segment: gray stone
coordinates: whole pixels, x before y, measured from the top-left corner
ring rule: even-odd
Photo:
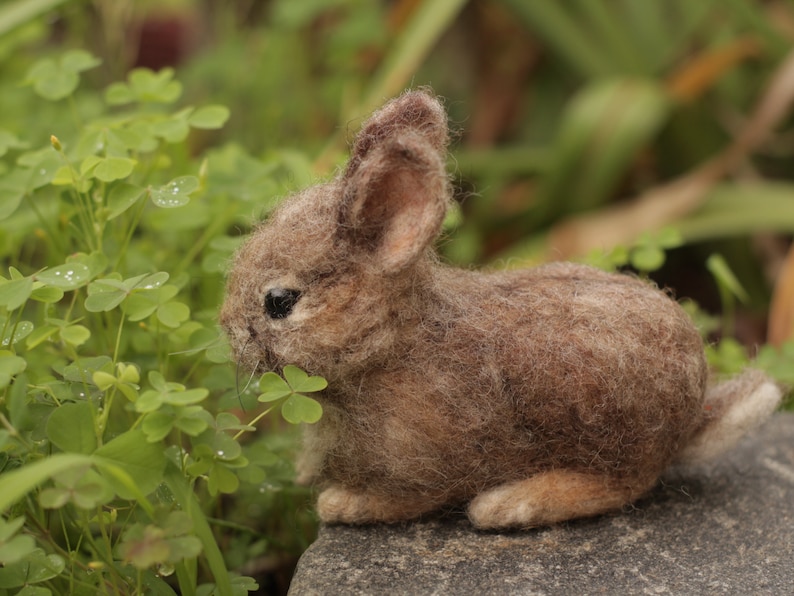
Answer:
[[[343,594],[359,595],[380,594],[524,594],[794,594],[794,413],[781,413],[733,450],[708,466],[668,474],[656,490],[628,511],[526,532],[490,533],[473,530],[461,514],[396,526],[322,527],[317,540],[301,558],[289,591],[292,596]]]

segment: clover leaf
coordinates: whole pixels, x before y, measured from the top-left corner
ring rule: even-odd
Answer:
[[[181,207],[188,203],[190,199],[190,195],[198,189],[200,185],[198,178],[194,176],[183,176],[175,179],[166,184],[159,187],[150,187],[149,191],[152,202],[157,206],[163,208],[170,208]]]
[[[99,65],[102,61],[83,50],[72,50],[67,52],[57,60],[46,58],[40,60],[33,65],[29,71],[25,82],[33,85],[33,89],[40,96],[53,102],[67,97],[73,93],[79,84],[79,73]]]
[[[273,372],[264,373],[259,382],[259,388],[261,393],[258,397],[258,401],[267,403],[284,400],[281,406],[281,412],[284,419],[293,424],[304,422],[312,424],[316,422],[322,417],[322,407],[320,403],[304,394],[319,392],[327,387],[327,381],[320,376],[310,376],[302,370],[292,365],[286,365],[283,370],[284,378]]]
[[[119,82],[110,85],[106,90],[105,99],[109,105],[120,105],[136,101],[140,103],[158,103],[167,104],[175,102],[180,96],[182,92],[182,86],[180,82],[173,80],[174,72],[173,68],[165,68],[157,72],[144,68],[136,68],[129,73],[127,83]]]
[[[17,562],[32,552],[35,548],[35,540],[30,535],[13,535],[23,526],[26,518],[23,516],[7,520],[0,518],[0,564],[7,565]]]
[[[193,525],[188,513],[180,511],[173,511],[155,524],[144,525],[139,523],[132,525],[125,533],[119,547],[119,552],[123,559],[131,563],[139,569],[144,569],[157,564],[170,563],[175,563],[187,558],[196,557],[202,550],[201,541],[192,534]]]

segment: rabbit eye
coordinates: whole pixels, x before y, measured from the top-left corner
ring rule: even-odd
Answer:
[[[290,289],[274,288],[267,292],[264,303],[264,307],[266,312],[270,318],[277,319],[285,318],[290,314],[301,295],[299,291]]]

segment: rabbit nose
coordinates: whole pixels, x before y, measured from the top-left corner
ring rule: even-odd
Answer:
[[[264,308],[267,314],[270,318],[277,319],[285,318],[290,315],[295,305],[301,296],[301,292],[297,290],[280,288],[273,288],[268,291],[265,297],[264,304]]]

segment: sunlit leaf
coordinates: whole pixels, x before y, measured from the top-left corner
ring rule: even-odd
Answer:
[[[94,413],[92,405],[88,402],[76,402],[63,405],[55,409],[47,420],[46,431],[48,439],[56,446],[64,452],[90,454],[96,449],[97,439],[94,421]]]
[[[0,538],[0,564],[7,565],[13,564],[29,555],[35,548],[36,543],[33,537],[25,534],[16,536],[9,535]],[[18,520],[24,521],[24,518],[17,518],[11,521],[18,522],[13,525],[19,525]]]
[[[216,463],[211,468],[208,474],[208,489],[211,495],[216,495],[220,493],[230,494],[235,492],[239,486],[239,479],[232,471],[222,464]]]
[[[143,320],[151,315],[157,310],[158,306],[157,296],[149,292],[142,292],[129,295],[125,303],[124,310],[129,320],[134,322]]]
[[[138,101],[144,102],[171,103],[177,100],[181,94],[182,86],[178,81],[173,80],[174,72],[172,68],[165,68],[157,72],[144,68],[136,68],[129,75],[128,79]]]
[[[38,547],[22,559],[16,562],[0,568],[0,588],[9,589],[43,582],[51,579],[62,573],[66,566],[65,560],[57,554],[48,555]]]
[[[120,82],[115,82],[108,86],[105,92],[105,101],[110,105],[120,105],[133,102],[135,99],[135,95],[130,87],[126,83]]]
[[[4,305],[9,311],[17,309],[25,303],[31,295],[33,288],[33,282],[32,278],[23,278],[9,281],[0,280],[0,305]]]
[[[158,206],[164,208],[171,208],[184,206],[189,202],[191,193],[195,192],[199,187],[199,181],[197,177],[193,176],[182,176],[160,187],[150,189],[150,195],[153,202]]]
[[[66,263],[70,264],[74,263],[78,263],[88,268],[88,274],[90,279],[94,279],[98,275],[104,271],[108,264],[108,258],[102,251],[95,251],[89,254],[83,253],[76,253],[71,255],[66,259]]]
[[[125,280],[125,287],[138,290],[151,290],[159,288],[168,281],[170,275],[166,272],[162,271],[151,274],[138,276]]]
[[[327,382],[324,378],[317,376],[310,376],[299,368],[292,365],[286,365],[283,371],[284,377],[289,384],[293,391],[300,393],[308,393],[320,391],[327,387]]]
[[[145,194],[145,189],[129,184],[123,184],[113,188],[109,194],[108,199],[108,220],[112,220],[124,213],[140,199]]]
[[[173,405],[190,405],[204,400],[210,392],[205,388],[196,388],[182,391],[174,391],[166,393],[162,397],[163,402]]]
[[[8,540],[18,531],[24,526],[25,520],[24,515],[16,518],[6,520],[0,516],[0,543]]]
[[[95,371],[92,376],[92,379],[95,385],[102,391],[106,391],[112,387],[116,384],[117,380],[115,376],[109,373],[99,370],[101,371]]]
[[[182,323],[188,320],[190,316],[190,310],[188,306],[180,302],[168,302],[160,306],[157,310],[157,317],[160,322],[169,327],[176,328]]]
[[[207,429],[210,425],[211,421],[211,416],[205,409],[200,406],[188,406],[177,409],[174,425],[185,433],[191,436],[197,436]]]
[[[174,416],[161,410],[155,410],[146,415],[142,422],[141,427],[149,442],[156,442],[160,441],[166,437],[174,426]]]
[[[188,118],[188,122],[193,128],[208,129],[214,129],[221,128],[228,119],[230,114],[229,109],[224,106],[218,105],[211,105],[196,109]]]
[[[154,390],[148,390],[143,392],[135,402],[135,410],[140,413],[146,413],[156,411],[162,406],[164,393]]]
[[[27,366],[27,361],[23,358],[15,355],[3,349],[0,353],[0,388],[6,387],[14,376],[24,371]]]
[[[91,272],[85,264],[78,262],[69,262],[58,266],[41,271],[34,276],[36,280],[44,283],[67,291],[76,289],[88,283],[91,278]]]
[[[90,312],[102,312],[111,310],[119,305],[127,297],[127,292],[123,287],[119,288],[117,283],[112,283],[113,280],[97,280],[88,285],[88,295],[84,303],[86,309]]]
[[[77,49],[73,49],[64,53],[60,61],[63,68],[75,72],[80,72],[91,69],[101,64],[102,61],[85,50]]]
[[[148,442],[142,430],[134,429],[125,432],[97,449],[93,455],[113,464],[125,472],[133,483],[132,487],[111,474],[103,473],[104,477],[109,481],[118,495],[123,498],[130,499],[136,498],[133,488],[145,495],[149,494],[162,482],[166,461],[162,448],[158,445]]]
[[[50,304],[59,302],[64,297],[64,291],[62,288],[53,286],[42,286],[36,287],[34,284],[34,288],[31,293],[30,298],[40,302]]]
[[[639,246],[631,251],[629,259],[632,266],[639,271],[646,272],[656,271],[665,263],[665,252],[656,246]]]
[[[718,254],[713,254],[706,260],[706,266],[721,286],[725,288],[742,301],[745,302],[749,301],[749,297],[746,291],[731,270],[724,258]]]
[[[42,343],[48,340],[60,330],[60,327],[55,325],[47,325],[36,328],[26,339],[26,347],[29,349],[33,349]]]
[[[137,366],[133,364],[119,363],[117,364],[118,378],[121,383],[130,383],[137,384],[140,380],[140,373]]]
[[[61,508],[69,502],[82,509],[93,509],[111,500],[115,496],[108,484],[95,470],[85,466],[85,468],[71,468],[58,473],[54,476],[55,485],[42,491],[39,495],[39,503],[46,508]]]
[[[322,406],[314,399],[295,393],[286,400],[282,406],[282,414],[285,420],[293,424],[298,424],[303,422],[311,424],[317,422],[322,416]]]
[[[33,85],[35,92],[43,98],[54,101],[62,99],[72,94],[79,84],[79,73],[94,67],[102,62],[86,51],[77,49],[65,52],[57,61],[50,58],[44,58],[35,63],[28,72],[26,82]]]
[[[6,178],[0,178],[0,220],[5,219],[14,213],[20,205],[25,194],[25,188],[21,187],[15,186],[13,181]]]
[[[123,559],[131,563],[140,570],[168,560],[171,550],[166,540],[164,530],[151,525],[143,527],[135,525],[125,535],[119,547],[119,552]]]
[[[5,155],[9,149],[13,149],[26,148],[29,144],[21,140],[14,134],[4,129],[0,129],[0,156]]]
[[[98,179],[104,182],[110,182],[128,177],[133,171],[136,161],[132,159],[121,157],[107,157],[101,159],[96,165],[93,170],[93,175]]]
[[[261,393],[258,397],[258,401],[263,402],[269,402],[278,400],[288,396],[293,392],[287,382],[274,372],[267,372],[260,378],[259,385],[259,389]]]
[[[34,325],[29,321],[24,320],[19,322],[11,328],[7,329],[4,335],[0,338],[0,342],[4,346],[12,345],[17,343],[31,334],[34,330]]]
[[[190,126],[188,122],[188,113],[178,113],[165,120],[159,121],[153,131],[154,135],[161,138],[169,143],[181,143],[186,139],[190,131]]]
[[[91,331],[85,326],[76,324],[65,327],[60,331],[60,336],[63,341],[73,346],[80,346],[90,339],[91,335]]]
[[[55,60],[48,57],[37,62],[28,73],[27,82],[31,83],[35,92],[45,99],[56,101],[65,98],[72,94],[79,84],[79,75],[74,71],[59,67]]]

